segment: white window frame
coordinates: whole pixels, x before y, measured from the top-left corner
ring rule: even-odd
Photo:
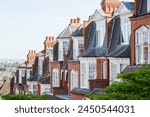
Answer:
[[[150,61],[150,29],[146,28],[148,27],[143,26],[138,29],[137,30],[135,33],[135,41],[136,41],[135,45],[136,49],[135,47],[136,53],[136,64],[141,64],[145,63],[143,53],[144,55],[143,50],[144,42],[148,42],[148,59],[147,57],[148,61],[147,62],[149,65]],[[145,32],[148,33],[147,37],[147,41],[144,41],[144,35],[143,35]],[[139,60],[140,57],[140,62]],[[140,50],[140,54],[139,52]]]
[[[78,72],[77,72],[73,70],[71,70],[71,75],[70,79],[71,77],[70,84],[70,90],[71,90],[78,87]]]
[[[107,62],[103,62],[103,79],[107,79]]]
[[[105,23],[106,25],[106,20],[104,19],[100,21],[97,21],[96,24],[96,47],[104,46],[103,45],[105,37],[105,27],[106,29],[105,25],[106,27]]]
[[[96,77],[96,63],[89,63],[89,79],[95,79]]]
[[[73,59],[76,59],[78,57],[79,49],[79,43],[77,39],[73,39]]]
[[[130,44],[129,43],[131,32],[131,23],[129,18],[127,17],[122,17],[121,20],[121,27],[123,36],[123,40],[121,40],[121,44],[124,45]],[[124,39],[124,43],[123,41]],[[121,39],[122,39],[122,38],[121,37]]]
[[[87,63],[85,62],[83,63],[81,63],[80,67],[81,65],[81,81],[80,83],[81,85],[80,84],[81,88],[88,88],[86,87],[88,82],[87,81],[88,77],[87,79]]]
[[[58,44],[58,61],[63,61],[63,41],[59,41]]]
[[[147,12],[150,13],[150,0],[147,0]]]
[[[113,83],[111,82],[116,80],[116,76],[118,73],[118,64],[116,63],[110,63],[110,83]],[[115,69],[111,67],[113,66],[111,65],[115,65],[116,69],[116,72],[115,70],[116,73],[112,72],[112,68],[113,70]],[[113,74],[114,76],[112,76]],[[114,74],[115,74],[116,75],[114,75]]]
[[[52,87],[60,87],[59,73],[59,69],[53,69],[52,72]]]

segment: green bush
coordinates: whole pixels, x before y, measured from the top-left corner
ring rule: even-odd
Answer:
[[[117,77],[122,79],[122,82],[116,82],[109,86],[105,89],[103,90],[104,94],[103,95],[97,94],[92,94],[88,95],[89,98],[93,100],[150,100],[150,65],[146,64],[144,64],[140,69],[133,72],[122,73],[117,76]]]
[[[1,99],[8,100],[47,100],[48,98],[47,94],[44,94],[40,96],[36,96],[31,94],[31,93],[26,94],[28,95],[18,94],[16,95],[8,94],[0,96],[3,98]]]

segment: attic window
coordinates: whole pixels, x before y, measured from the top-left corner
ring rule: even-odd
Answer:
[[[121,41],[122,44],[129,44],[130,37],[131,31],[131,26],[130,19],[128,18],[121,18],[121,26],[123,37]]]

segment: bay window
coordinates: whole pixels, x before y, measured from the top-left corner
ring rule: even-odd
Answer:
[[[150,50],[150,39],[149,34],[150,36],[149,32],[150,34],[150,28],[149,28],[145,26],[140,27],[142,28],[137,29],[136,34],[135,32],[136,36],[135,34],[136,40],[136,64],[150,63],[149,57],[150,57],[149,53],[150,54],[149,48]]]

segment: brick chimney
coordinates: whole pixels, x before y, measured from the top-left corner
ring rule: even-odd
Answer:
[[[47,53],[48,48],[53,48],[56,42],[56,40],[54,36],[46,36],[46,38],[44,42],[44,49],[46,52]]]
[[[79,26],[80,24],[80,18],[77,17],[76,19],[70,19],[70,24],[68,25],[73,26]]]
[[[89,16],[89,17],[87,21],[85,19],[83,22],[83,27],[86,28],[90,22],[93,17],[93,15]]]
[[[118,9],[121,3],[120,0],[102,0],[101,5],[101,6],[103,10],[107,16],[108,17],[112,17],[114,11]]]
[[[29,53],[27,55],[27,63],[31,65],[34,63],[36,55],[36,50],[29,50]]]
[[[134,0],[134,15],[137,15],[139,10],[140,4],[140,0]]]

